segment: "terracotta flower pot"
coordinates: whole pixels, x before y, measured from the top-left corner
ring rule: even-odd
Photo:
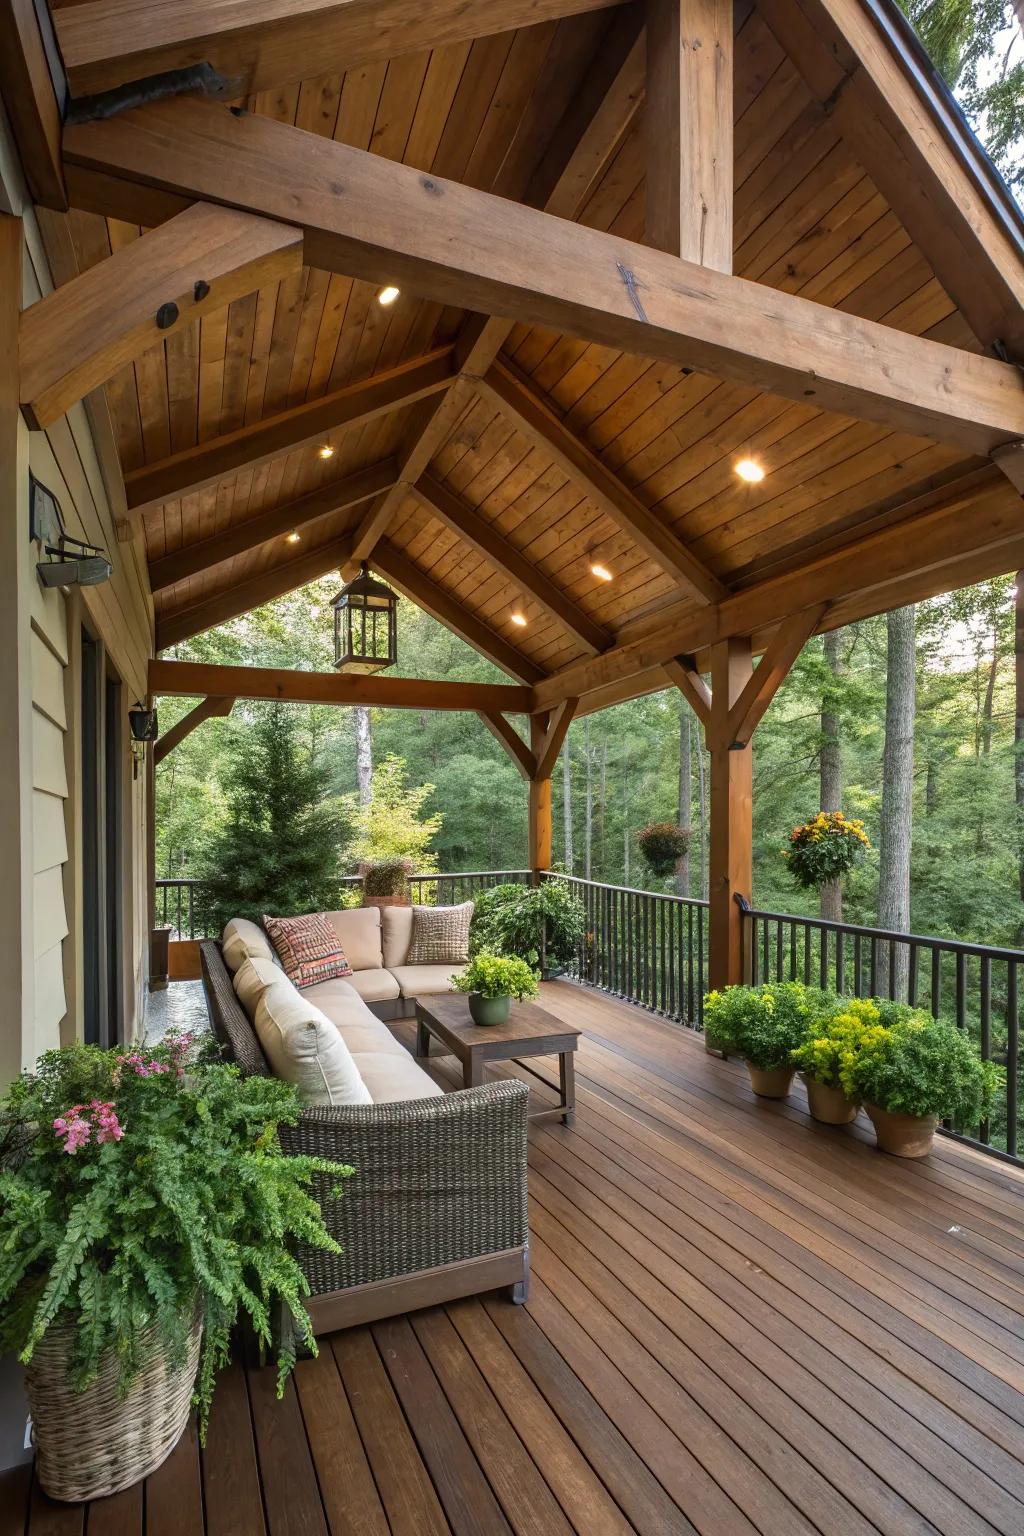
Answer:
[[[858,1103],[848,1098],[841,1088],[828,1086],[804,1074],[800,1074],[806,1087],[810,1114],[815,1120],[825,1124],[840,1125],[852,1123],[856,1118],[859,1107]]]
[[[471,991],[468,995],[468,1004],[471,1017],[477,1026],[492,1026],[506,1023],[510,1015],[511,996],[485,997]]]
[[[793,1067],[782,1067],[774,1069],[759,1069],[748,1061],[747,1067],[754,1093],[759,1096],[774,1099],[782,1099],[787,1097],[790,1091],[795,1071]]]
[[[411,903],[410,895],[390,896],[364,895],[362,901],[363,907],[375,906],[381,909],[396,907],[409,907]]]
[[[888,1111],[874,1104],[865,1103],[864,1108],[873,1124],[879,1148],[892,1155],[910,1158],[919,1158],[928,1155],[932,1148],[938,1117],[934,1116],[915,1116],[905,1113]]]

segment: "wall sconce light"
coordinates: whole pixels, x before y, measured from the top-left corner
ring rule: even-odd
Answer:
[[[139,765],[145,760],[146,744],[157,740],[158,734],[158,717],[156,709],[147,709],[138,700],[133,708],[128,711],[128,719],[131,736],[131,751],[133,762],[133,778],[137,778]]]
[[[112,564],[102,548],[71,537],[65,531],[60,505],[55,495],[30,472],[30,538],[41,543],[47,559],[37,562],[37,573],[43,586],[48,588],[103,584],[112,576]]]

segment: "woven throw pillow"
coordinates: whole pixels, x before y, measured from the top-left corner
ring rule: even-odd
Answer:
[[[293,918],[283,918],[264,915],[263,925],[278,955],[287,978],[299,989],[335,978],[351,975],[352,970],[340,945],[337,934],[326,914],[317,913]]]
[[[413,906],[412,938],[405,962],[406,966],[442,964],[462,965],[468,962],[469,930],[475,903],[469,901],[456,906],[444,907]]]

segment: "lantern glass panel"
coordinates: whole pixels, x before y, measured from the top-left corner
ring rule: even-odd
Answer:
[[[335,624],[335,668],[349,673],[362,674],[375,673],[397,662],[397,596],[386,586],[370,577],[364,565],[360,576],[348,584],[333,601]]]

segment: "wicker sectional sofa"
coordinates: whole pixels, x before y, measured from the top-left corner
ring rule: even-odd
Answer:
[[[331,1199],[329,1179],[320,1182],[319,1194],[328,1227],[344,1249],[338,1256],[304,1248],[299,1254],[311,1286],[309,1309],[317,1334],[500,1287],[509,1287],[515,1300],[525,1300],[528,1277],[526,1167],[527,1085],[506,1080],[445,1094],[394,1037],[380,1015],[412,1014],[415,992],[403,990],[408,980],[381,966],[358,967],[353,977],[315,987],[317,1007],[339,1028],[374,1102],[305,1108],[297,1125],[281,1132],[286,1149],[350,1163],[356,1169],[339,1200]],[[225,943],[207,941],[199,947],[211,1027],[244,1073],[272,1073],[250,1016],[236,995],[232,977],[244,957],[228,930]],[[373,970],[384,970],[391,981],[375,975],[366,990],[388,994],[368,1000],[352,982]],[[435,992],[448,989],[446,979],[422,975],[415,979]],[[351,957],[365,957],[348,936]],[[374,959],[372,941],[364,954]]]

